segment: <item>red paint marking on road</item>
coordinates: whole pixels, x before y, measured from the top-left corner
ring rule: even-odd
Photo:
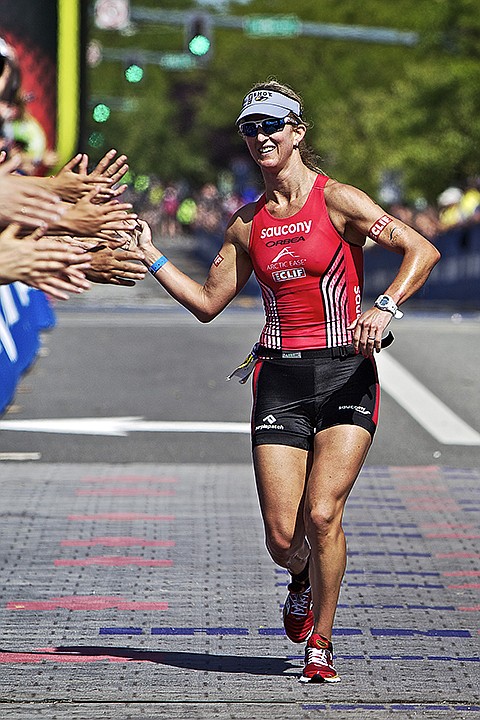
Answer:
[[[460,611],[467,612],[476,612],[480,611],[480,605],[476,605],[478,606],[466,607],[460,607],[456,608]]]
[[[126,488],[112,488],[95,490],[83,489],[76,490],[75,494],[78,496],[171,496],[175,495],[175,490],[155,490],[143,488],[136,488],[128,487]]]
[[[431,539],[480,539],[480,534],[452,533],[427,533],[424,538]]]
[[[470,552],[451,552],[447,553],[438,553],[434,556],[439,559],[471,559],[480,558],[480,553]]]
[[[464,583],[466,584],[456,585],[448,585],[447,587],[450,589],[480,589],[480,583]]]
[[[76,663],[109,662],[116,662],[125,663],[125,658],[111,655],[84,655],[68,653],[55,652],[55,648],[49,651],[19,652],[0,652],[0,662],[5,664],[12,663],[30,664],[35,663],[41,663],[45,661],[60,663]]]
[[[143,538],[127,537],[96,537],[91,539],[81,540],[66,539],[61,541],[61,546],[68,547],[88,547],[98,545],[108,547],[128,547],[132,546],[151,547],[174,547],[176,542],[168,540],[148,540]]]
[[[114,476],[104,477],[100,476],[90,477],[85,477],[81,479],[81,482],[88,483],[110,483],[114,482],[125,483],[176,483],[179,478],[167,476],[144,476],[138,475],[128,476],[130,475],[123,476]]]
[[[145,513],[112,512],[110,513],[100,513],[88,515],[74,515],[68,516],[68,520],[79,521],[91,521],[102,520],[125,521],[131,520],[160,521],[171,521],[175,520],[175,516],[169,515],[156,515]]]
[[[7,610],[47,610],[65,609],[79,611],[92,611],[109,609],[128,610],[136,610],[140,611],[149,610],[159,610],[163,611],[168,610],[168,602],[157,602],[127,601],[124,598],[111,596],[65,596],[43,601],[10,601],[6,606]]]
[[[83,566],[90,566],[97,565],[113,567],[120,567],[132,565],[150,567],[169,567],[173,565],[173,561],[166,559],[153,560],[140,557],[100,556],[78,559],[58,559],[53,562],[56,567]]]
[[[446,577],[480,577],[480,571],[476,570],[461,570],[457,571],[451,571],[443,572],[442,575]]]

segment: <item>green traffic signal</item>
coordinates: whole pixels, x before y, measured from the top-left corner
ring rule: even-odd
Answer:
[[[200,34],[193,37],[188,44],[188,48],[193,55],[201,57],[205,55],[209,52],[211,45],[211,41],[205,36]]]
[[[111,112],[110,108],[104,103],[99,103],[93,108],[92,115],[95,122],[102,123],[106,122],[109,119]]]
[[[131,83],[137,83],[142,80],[144,75],[144,71],[142,67],[135,63],[131,63],[125,70],[124,74],[127,81]]]
[[[203,14],[189,16],[185,26],[185,49],[195,58],[200,58],[204,59],[212,53],[212,31],[211,22],[208,16]]]

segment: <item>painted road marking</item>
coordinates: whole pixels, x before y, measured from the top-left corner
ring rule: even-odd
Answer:
[[[399,363],[387,354],[382,353],[377,356],[378,369],[382,388],[425,429],[436,439],[441,443],[447,445],[457,445],[480,446],[480,434],[472,428],[459,417]]]
[[[446,445],[480,446],[480,433],[473,429],[393,358],[382,352],[377,359],[382,388],[428,432],[439,442]],[[145,421],[142,417],[126,416],[127,417],[87,418],[68,418],[17,420],[5,420],[0,423],[0,430],[62,434],[95,435],[125,437],[131,432],[223,433],[250,434],[250,423],[236,422],[156,421]]]
[[[100,418],[71,418],[24,420],[9,420],[0,422],[0,430],[8,430],[28,432],[38,432],[60,434],[75,434],[117,436],[127,436],[129,432],[158,432],[227,433],[250,434],[250,424],[237,422],[193,422],[171,421],[145,421],[140,417],[122,417]]]

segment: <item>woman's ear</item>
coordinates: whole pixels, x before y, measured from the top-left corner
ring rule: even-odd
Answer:
[[[298,148],[298,147],[300,143],[304,138],[306,133],[306,129],[307,129],[305,125],[301,123],[297,124],[299,125],[295,125],[294,124],[293,129],[295,136],[294,148]]]

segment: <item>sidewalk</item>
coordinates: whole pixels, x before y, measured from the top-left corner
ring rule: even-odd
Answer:
[[[334,642],[341,683],[334,686],[300,685],[303,648],[288,641],[280,624],[288,577],[271,562],[266,554],[251,468],[246,465],[66,465],[0,463],[2,562],[0,681],[0,715],[2,719],[193,718],[324,718],[347,719],[426,718],[480,718],[478,631],[478,497],[479,469],[452,470],[433,467],[366,467],[349,500],[345,521],[349,547],[349,565],[340,600]]]

